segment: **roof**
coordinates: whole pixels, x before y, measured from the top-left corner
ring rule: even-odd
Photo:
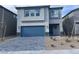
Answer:
[[[17,7],[16,8],[16,9],[20,9],[27,8],[33,8],[37,7],[41,8],[46,7],[58,9],[58,8],[61,9],[64,7],[52,7],[49,5],[40,5],[38,6],[25,6],[21,7],[23,6]]]
[[[50,5],[50,8],[57,9],[63,9],[63,6],[59,5]]]
[[[73,10],[69,12],[69,13],[62,17],[63,18],[64,18],[70,14],[78,10],[79,10],[79,8],[77,8]]]
[[[18,15],[13,12],[9,10],[1,5],[0,6],[2,8],[3,8],[8,11],[15,15]]]
[[[45,7],[49,7],[49,5],[45,5],[41,6],[42,5],[38,6],[25,6],[21,7],[23,6],[17,7],[16,8],[16,9],[20,9],[27,8],[32,8],[39,7],[40,8]]]
[[[52,9],[63,9],[63,7],[51,7],[53,8],[49,8]]]

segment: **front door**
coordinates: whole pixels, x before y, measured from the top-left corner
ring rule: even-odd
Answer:
[[[59,24],[50,24],[49,27],[49,35],[52,36],[59,36],[60,32]]]

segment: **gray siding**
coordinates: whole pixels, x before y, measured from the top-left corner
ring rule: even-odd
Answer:
[[[0,23],[2,19],[2,8],[0,8]]]
[[[4,8],[2,7],[0,7],[0,23],[2,19],[3,9],[4,9],[4,22],[3,20],[5,26],[6,25],[7,26],[5,35],[8,36],[15,35],[16,33],[16,27],[17,23],[16,25],[17,22],[16,17],[13,16],[17,16],[16,15]],[[1,28],[0,27],[0,29],[1,29]]]
[[[61,19],[61,9],[55,9],[51,8],[49,11],[49,18],[52,19]],[[58,10],[58,17],[51,17],[51,12],[54,10]]]

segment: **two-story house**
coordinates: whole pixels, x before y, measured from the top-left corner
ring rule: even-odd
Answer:
[[[17,11],[18,9],[18,13],[17,20],[18,18],[17,23],[17,32],[21,34],[21,36],[25,37],[34,36],[43,36],[47,35],[56,36],[60,35],[61,29],[62,31],[62,27],[61,24],[62,26],[61,21],[62,21],[61,14],[62,7],[53,7],[48,5],[46,6],[34,6],[20,7],[16,7]]]

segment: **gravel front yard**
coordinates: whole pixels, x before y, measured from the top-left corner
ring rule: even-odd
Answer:
[[[74,49],[79,49],[79,37],[75,36],[76,37],[67,38],[69,37],[57,37],[49,38],[51,37],[46,37],[45,42],[45,43],[47,50],[62,50],[71,49],[69,50]]]
[[[6,42],[1,42],[0,45],[0,51],[19,51],[32,50],[44,50],[45,49],[44,38],[45,37],[17,37],[12,39],[11,39],[4,41]]]

